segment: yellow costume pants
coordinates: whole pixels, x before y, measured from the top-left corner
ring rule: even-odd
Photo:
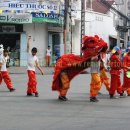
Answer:
[[[110,82],[106,71],[104,70],[106,69],[102,69],[100,72],[101,83],[105,85],[107,90],[109,91],[110,87]]]
[[[59,92],[60,92],[59,96],[66,96],[67,93],[70,86],[70,81],[68,76],[67,73],[63,72],[61,75],[61,80],[62,86]]]
[[[97,73],[93,73],[91,74],[91,78],[90,91],[90,97],[96,97],[97,96],[99,91],[101,87],[101,83],[102,85],[100,75]]]

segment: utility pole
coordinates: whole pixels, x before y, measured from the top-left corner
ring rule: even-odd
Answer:
[[[125,48],[127,48],[128,38],[128,31],[124,33],[124,44]],[[124,12],[127,17],[128,11],[127,5],[128,1],[128,0],[125,0],[124,2],[124,6],[125,12]],[[124,20],[124,26],[127,26],[128,22],[127,20]]]
[[[70,40],[71,48],[71,54],[73,52],[72,47],[73,49],[73,32],[72,19],[72,13],[70,13],[70,28],[71,36]]]
[[[64,27],[63,36],[64,50],[64,54],[68,53],[67,52],[67,35],[69,28],[69,12],[70,4],[70,0],[65,0],[64,6],[65,4],[64,15]]]
[[[130,19],[130,0],[128,0],[127,6],[128,4],[127,11],[128,9],[128,14],[127,14]],[[128,29],[128,41],[127,46],[130,46],[129,43],[130,45],[130,29]],[[128,21],[128,26],[130,26],[130,21]]]
[[[71,43],[71,54],[73,51],[73,30],[72,21],[73,23],[72,18],[72,0],[70,0],[71,5],[70,6],[70,27],[71,37],[70,41],[71,39],[70,45]]]
[[[85,4],[86,6],[85,2],[86,4],[86,0],[81,0],[81,43],[80,48],[82,48],[82,46],[83,40],[82,40],[85,35]],[[82,50],[80,50],[80,56],[82,56]]]
[[[117,30],[117,46],[120,47],[120,38],[121,32],[118,28]],[[123,23],[121,19],[120,15],[118,15],[118,25],[116,26],[123,26]]]
[[[64,27],[63,36],[64,50],[64,54],[66,54],[66,42],[67,28],[67,15],[68,9],[67,4],[68,0],[65,0],[64,7],[65,7],[64,12]]]

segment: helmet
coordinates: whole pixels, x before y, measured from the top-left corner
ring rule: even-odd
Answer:
[[[113,54],[117,52],[120,53],[121,53],[121,51],[119,47],[117,46],[115,46],[112,50],[112,52]]]
[[[129,47],[124,51],[126,52],[130,52],[130,47]]]

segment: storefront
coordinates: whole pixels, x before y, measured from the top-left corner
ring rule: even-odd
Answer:
[[[117,38],[119,38],[115,35],[110,35],[109,38],[109,48],[110,50],[114,48],[112,47],[115,47],[117,44]],[[120,47],[123,48],[124,48],[124,39],[121,39],[120,37]]]
[[[51,47],[52,51],[52,57],[56,56],[56,59],[60,57],[61,56],[63,52],[62,48],[63,42],[63,26],[61,25],[62,26],[52,25],[48,24],[48,45]]]
[[[18,2],[9,2],[1,3],[5,5],[0,9],[0,24],[2,29],[5,24],[7,26],[6,31],[6,32],[2,30],[0,33],[0,39],[2,44],[4,44],[5,48],[9,48],[11,52],[11,63],[9,64],[16,66],[26,66],[27,64],[27,51],[26,53],[27,47],[27,36],[29,35],[32,37],[31,42],[31,47],[37,47],[38,49],[38,54],[40,65],[44,66],[45,64],[45,58],[47,46],[50,45],[52,50],[52,54],[56,52],[58,49],[63,40],[63,31],[61,26],[63,23],[63,15],[61,16],[59,11],[63,11],[59,8],[59,2],[60,1],[56,2],[45,1],[39,4],[38,2],[30,3],[22,3],[18,0]],[[21,26],[21,31],[17,31],[18,26],[20,28]],[[56,26],[57,29],[52,28],[52,27]],[[57,53],[58,55],[58,50]]]
[[[9,50],[10,54],[10,66],[20,66],[24,63],[21,62],[23,62],[23,58],[22,58],[25,53],[23,50],[23,45],[24,47],[26,43],[23,40],[23,33],[24,35],[23,28],[23,24],[32,23],[32,16],[29,14],[24,15],[8,14],[1,14],[0,17],[0,44],[3,44],[4,48]]]
[[[1,34],[0,35],[0,44],[3,44],[4,48],[4,49],[8,49],[9,51],[10,56],[9,65],[12,66],[20,66],[20,34],[18,33],[13,33],[9,34],[7,33],[3,33]]]

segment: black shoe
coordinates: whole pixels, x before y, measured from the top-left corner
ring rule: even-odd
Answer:
[[[35,97],[39,97],[39,94],[37,93],[35,93]]]
[[[67,100],[69,99],[64,96],[59,96],[59,98],[58,99],[62,101],[69,101]]]
[[[90,102],[98,102],[99,100],[95,97],[90,97]]]
[[[120,94],[120,98],[126,98],[126,94],[122,93]]]
[[[110,94],[110,99],[117,99],[119,98],[115,96],[111,94]]]
[[[29,93],[27,93],[27,96],[33,96],[33,94]]]
[[[13,92],[17,89],[13,88],[12,88],[11,87],[10,92]]]

